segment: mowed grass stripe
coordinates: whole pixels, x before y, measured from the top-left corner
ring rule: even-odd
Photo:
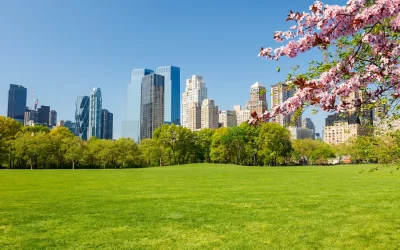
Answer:
[[[267,168],[206,164],[195,164],[179,166],[141,169],[107,170],[0,170],[0,249],[43,249],[56,248],[79,249],[95,248],[112,249],[234,249],[295,248],[300,249],[323,248],[350,248],[395,249],[400,247],[400,171],[384,168],[370,174],[371,165],[323,167],[287,167]]]

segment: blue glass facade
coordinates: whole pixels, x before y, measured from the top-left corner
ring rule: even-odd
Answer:
[[[180,99],[180,68],[173,66],[164,66],[156,68],[156,74],[162,75],[165,79],[164,92],[164,100],[165,104],[164,109],[164,123],[169,123],[167,124],[173,123],[179,125],[180,123],[180,119],[181,115],[180,114],[181,110]]]
[[[92,137],[94,137],[101,138],[102,134],[101,120],[102,100],[101,89],[99,88],[94,88],[90,96],[89,115],[88,140]]]
[[[141,90],[142,78],[147,75],[153,73],[153,70],[147,69],[132,69],[131,74],[131,81],[128,87],[127,97],[126,118],[122,123],[122,137],[129,138],[139,141],[140,135],[140,122],[141,100]]]
[[[89,96],[78,96],[76,102],[75,121],[76,119],[76,130],[74,133],[78,136],[83,140],[87,140],[88,131],[89,119],[89,106],[90,100]]]
[[[24,86],[11,84],[10,85],[8,100],[8,108],[7,117],[13,118],[14,119],[22,123],[24,123],[24,114],[26,110],[27,89]]]

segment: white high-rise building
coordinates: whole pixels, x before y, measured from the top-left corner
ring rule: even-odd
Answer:
[[[186,80],[186,87],[184,92],[182,96],[182,101],[181,120],[181,124],[183,127],[190,128],[189,120],[190,114],[190,104],[194,102],[200,105],[202,104],[203,100],[207,98],[207,89],[205,86],[205,84],[202,76],[194,75],[191,78]]]
[[[101,130],[102,132],[101,124],[101,120],[102,100],[101,89],[99,88],[94,88],[90,96],[89,111],[89,117],[88,134],[87,139],[89,139],[93,137],[101,138]]]
[[[250,118],[251,116],[251,112],[247,107],[238,105],[234,105],[234,110],[236,114],[236,122],[237,126],[241,125],[243,122],[247,122]]]
[[[188,128],[192,131],[197,131],[201,129],[201,108],[200,104],[196,102],[193,102],[189,104],[189,124]]]
[[[219,123],[221,127],[233,127],[237,126],[237,124],[236,111],[226,110],[219,112]]]
[[[219,127],[219,123],[218,119],[219,117],[218,106],[216,106],[214,100],[206,99],[202,101],[201,112],[201,129],[206,128],[217,128]]]

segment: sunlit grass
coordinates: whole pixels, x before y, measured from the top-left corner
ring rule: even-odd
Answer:
[[[368,172],[374,166],[298,167],[270,168],[229,166],[225,165],[200,164],[170,167],[121,170],[0,170],[0,249],[46,249],[50,248],[91,249],[107,248],[114,249],[261,249],[269,248],[284,249],[300,248],[305,249],[325,248],[378,249],[400,248],[400,171],[380,167],[378,171]]]

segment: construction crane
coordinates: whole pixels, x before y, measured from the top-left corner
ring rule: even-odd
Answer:
[[[34,109],[36,112],[38,104],[38,99],[35,95],[34,89],[32,89],[32,93],[34,102]]]

